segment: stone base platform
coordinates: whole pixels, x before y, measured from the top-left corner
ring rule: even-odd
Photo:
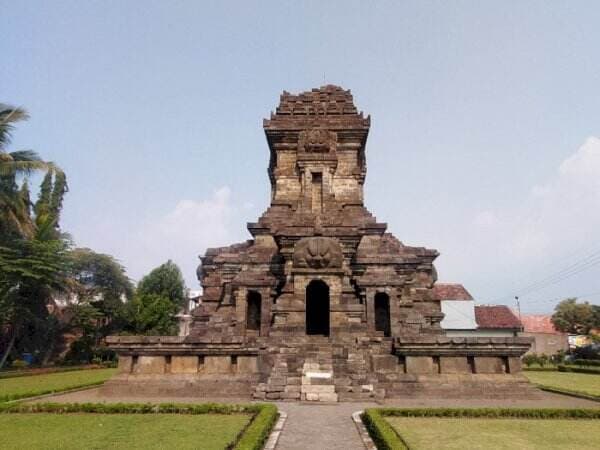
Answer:
[[[521,373],[520,357],[529,347],[529,338],[450,338],[443,336],[411,338],[387,338],[379,336],[354,337],[346,339],[305,336],[285,339],[274,337],[250,342],[196,338],[192,340],[178,337],[110,337],[107,342],[119,353],[119,373],[102,387],[103,394],[109,396],[240,397],[264,401],[308,401],[325,402],[348,401],[380,401],[387,398],[443,397],[448,398],[535,398],[540,394]]]
[[[199,398],[216,396],[228,398],[245,398],[250,399],[255,385],[259,383],[258,375],[229,375],[225,377],[221,375],[178,375],[174,374],[132,375],[119,374],[108,381],[99,389],[102,396],[111,397],[166,397],[189,398]]]

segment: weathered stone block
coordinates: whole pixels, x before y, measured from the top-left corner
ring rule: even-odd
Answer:
[[[373,370],[376,372],[395,372],[398,368],[398,358],[393,355],[373,355],[372,358]]]
[[[232,369],[231,358],[230,356],[205,356],[204,361],[204,373],[209,374],[227,374],[231,373]]]
[[[198,368],[199,360],[197,356],[173,356],[171,360],[171,365],[170,369],[171,373],[178,374],[192,374],[198,372]]]
[[[492,373],[503,373],[503,360],[499,357],[482,357],[478,356],[474,358],[475,368],[475,373],[481,374]]]
[[[301,395],[300,392],[285,392],[281,394],[281,398],[284,399],[293,400],[299,400]]]
[[[521,372],[522,370],[522,362],[520,358],[518,357],[508,357],[508,372],[512,374],[516,374]]]
[[[335,386],[333,385],[304,385],[302,386],[301,387],[301,392],[304,393],[313,393],[317,394],[324,393],[331,393],[335,392]]]
[[[272,400],[276,400],[281,398],[281,393],[279,392],[268,392],[266,395],[266,399]]]
[[[338,395],[335,393],[322,393],[318,394],[318,400],[324,402],[337,402],[338,400]]]
[[[118,373],[126,374],[131,373],[133,364],[133,360],[132,356],[128,356],[122,355],[123,356],[119,356],[118,363]]]
[[[406,356],[406,372],[410,374],[429,374],[433,373],[433,364],[432,357],[426,356]]]
[[[165,373],[166,362],[164,356],[139,356],[136,365],[134,369],[135,373],[140,374],[161,374]]]
[[[259,372],[258,367],[258,362],[257,357],[253,356],[238,356],[237,361],[237,372],[244,374],[257,373]]]
[[[440,359],[440,372],[444,374],[470,373],[471,369],[466,356],[441,356]]]

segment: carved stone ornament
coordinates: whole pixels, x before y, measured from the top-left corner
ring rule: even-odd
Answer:
[[[334,150],[337,140],[337,136],[335,132],[332,132],[326,129],[317,128],[302,131],[299,135],[299,151],[307,153],[327,153]]]
[[[341,247],[335,239],[324,237],[311,237],[301,239],[295,246],[293,261],[295,267],[302,268],[312,268],[316,269],[333,268],[341,267],[343,258]]]

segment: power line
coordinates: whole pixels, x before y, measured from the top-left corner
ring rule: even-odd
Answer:
[[[562,281],[599,264],[600,264],[600,250],[596,250],[579,260],[550,275],[543,278],[537,281],[524,286],[514,291],[514,294],[521,296],[531,293]],[[510,299],[514,295],[509,295],[499,298],[493,301],[500,301],[506,299]]]

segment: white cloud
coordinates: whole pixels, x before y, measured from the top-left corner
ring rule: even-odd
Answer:
[[[454,237],[454,242],[447,246],[440,261],[440,272],[471,285],[490,301],[508,293],[512,287],[517,288],[552,274],[594,250],[600,248],[600,139],[595,137],[588,137],[580,148],[562,162],[548,182],[534,186],[509,208],[488,208],[484,211],[474,212],[469,224]],[[559,285],[535,295],[558,295],[561,289],[578,289],[587,292],[594,291],[595,276],[583,273],[582,278],[572,280],[572,284]]]
[[[240,208],[234,204],[230,187],[225,186],[215,190],[209,198],[198,200],[187,199],[181,200],[169,211],[157,219],[142,225],[129,243],[124,258],[131,276],[137,279],[169,258],[179,265],[190,288],[197,288],[198,284],[195,275],[196,268],[199,263],[198,256],[204,253],[207,248],[227,245],[249,238],[245,229],[236,214]]]

